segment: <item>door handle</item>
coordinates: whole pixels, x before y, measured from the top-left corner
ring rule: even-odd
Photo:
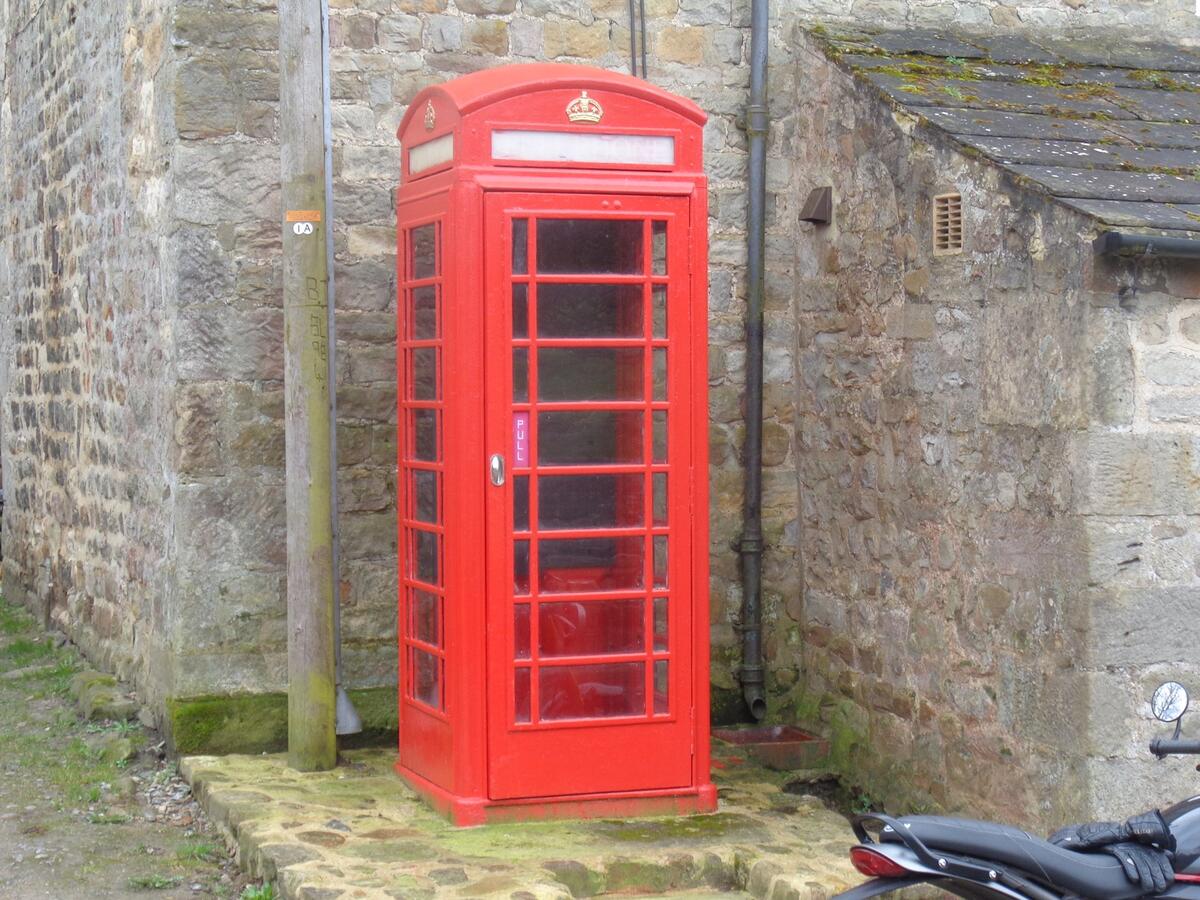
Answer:
[[[494,486],[502,486],[505,481],[505,462],[504,457],[500,454],[493,454],[490,458],[489,468],[491,481]]]

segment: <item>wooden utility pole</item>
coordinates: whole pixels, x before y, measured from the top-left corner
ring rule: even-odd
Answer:
[[[328,226],[324,179],[322,0],[279,0],[281,105],[280,110],[281,163],[284,215],[282,247],[285,320],[285,391],[288,638],[288,758],[290,767],[303,771],[329,770],[336,764],[335,697],[334,579],[332,567],[332,496],[327,318],[329,278],[325,230]]]

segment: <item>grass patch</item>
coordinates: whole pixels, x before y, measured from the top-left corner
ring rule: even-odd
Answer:
[[[176,851],[176,856],[180,861],[185,863],[208,862],[216,861],[219,857],[219,850],[214,843],[206,841],[194,841],[182,844]]]
[[[247,885],[243,890],[240,896],[239,900],[278,900],[278,895],[275,890],[273,883],[268,882],[261,885]]]
[[[24,638],[17,638],[0,649],[0,667],[9,670],[27,666],[35,662],[47,660],[54,655],[53,643],[49,639],[31,640]]]
[[[137,890],[164,890],[179,886],[183,880],[181,876],[167,876],[159,874],[129,877],[127,884],[131,888]]]
[[[128,824],[131,820],[131,816],[121,813],[92,813],[87,819],[90,824],[104,825],[117,824]]]

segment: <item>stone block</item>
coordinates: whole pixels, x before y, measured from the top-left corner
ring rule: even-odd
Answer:
[[[668,26],[658,33],[656,41],[657,54],[663,60],[691,65],[699,65],[704,61],[705,50],[708,45],[706,29],[695,27],[684,27]],[[711,176],[718,181],[723,177],[719,171],[714,171]],[[744,164],[744,160],[738,159],[739,164]]]
[[[402,51],[417,51],[421,49],[422,26],[421,18],[414,15],[390,15],[380,19],[378,29],[380,48],[391,52]]]
[[[226,67],[216,60],[205,58],[193,58],[182,61],[176,70],[175,85],[175,124],[180,136],[186,138],[209,138],[232,134],[237,128],[238,109],[237,92]]]
[[[376,45],[377,21],[375,16],[367,14],[354,14],[350,15],[334,15],[330,17],[330,48],[372,49]]]
[[[589,60],[594,60],[604,55],[610,48],[609,22],[597,21],[590,25],[571,21],[552,20],[544,22],[543,29],[544,49],[547,60],[563,57],[577,57]]]
[[[447,15],[433,15],[426,20],[425,41],[427,48],[433,52],[437,53],[460,49],[462,45],[462,36],[463,24],[462,19]]]
[[[1090,622],[1085,663],[1090,668],[1109,670],[1145,666],[1190,665],[1195,659],[1195,634],[1186,624],[1194,620],[1195,590],[1192,586],[1172,587],[1143,586],[1133,589],[1092,590],[1087,594]]]
[[[173,168],[176,173],[175,214],[184,222],[212,225],[224,225],[228,223],[271,222],[275,231],[274,240],[278,240],[276,223],[282,220],[278,147],[241,142],[235,143],[182,142],[176,149]]]
[[[510,50],[513,55],[532,58],[540,58],[544,53],[543,22],[521,18],[512,20],[509,24],[509,32]]]
[[[462,12],[474,15],[506,15],[515,11],[516,7],[516,0],[456,0],[456,6]]]
[[[935,336],[934,308],[929,305],[906,304],[888,309],[886,331],[889,337],[900,340],[929,340]]]
[[[277,15],[272,12],[249,12],[180,5],[175,14],[173,40],[178,44],[224,49],[276,50],[278,46],[279,24]]]
[[[498,56],[507,56],[509,49],[508,24],[504,21],[491,19],[467,22],[464,48]]]
[[[1190,353],[1179,350],[1169,349],[1151,348],[1144,351],[1142,357],[1143,370],[1147,379],[1154,384],[1162,386],[1179,387],[1193,387],[1200,386],[1200,354]]]
[[[679,10],[678,17],[679,21],[691,25],[727,25],[731,23],[731,0],[679,0]]]
[[[1086,514],[1129,515],[1156,515],[1200,512],[1200,449],[1194,436],[1187,434],[1138,434],[1122,432],[1084,435],[1075,440],[1073,468],[1076,478],[1076,508]]]
[[[1168,393],[1154,394],[1149,397],[1147,407],[1150,420],[1157,423],[1172,423],[1192,425],[1200,421],[1200,392],[1189,391],[1185,393]]]

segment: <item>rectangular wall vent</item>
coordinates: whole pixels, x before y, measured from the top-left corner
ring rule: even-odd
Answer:
[[[935,196],[933,204],[933,255],[945,255],[961,253],[963,248],[962,198],[960,193],[948,193]]]

